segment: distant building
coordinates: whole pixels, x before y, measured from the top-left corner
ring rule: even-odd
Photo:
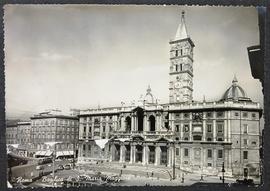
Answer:
[[[25,122],[18,122],[17,125],[17,143],[21,145],[28,145],[30,143],[31,127],[31,122],[29,121]]]
[[[18,144],[17,135],[18,128],[17,123],[17,122],[13,123],[10,123],[6,125],[6,144]]]
[[[56,115],[49,112],[45,112],[38,115],[31,117],[31,127],[32,129],[30,141],[32,145],[31,147],[31,151],[34,156],[39,157],[51,156],[55,149],[57,158],[64,157],[73,157],[76,144],[78,140],[78,118],[74,116]],[[52,142],[58,142],[53,149],[47,144]]]
[[[251,100],[247,95],[243,88],[239,86],[237,79],[234,77],[232,84],[216,102],[197,102],[193,100],[193,52],[194,44],[187,32],[183,13],[175,38],[171,42],[170,59],[169,104],[158,104],[154,98],[149,87],[144,98],[136,105],[84,110],[79,115],[79,162],[87,162],[100,159],[120,163],[127,163],[152,166],[166,166],[169,170],[172,166],[189,171],[220,176],[223,162],[225,169],[225,174],[240,177],[258,177],[260,173],[260,159],[259,155],[260,141],[260,119],[262,115],[262,109],[258,103]]]

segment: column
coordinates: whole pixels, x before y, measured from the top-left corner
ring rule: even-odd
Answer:
[[[228,131],[228,142],[231,142],[231,113],[229,110],[228,113],[227,125]]]
[[[144,122],[143,120],[144,128],[144,132],[150,131],[148,130],[147,121],[147,116],[148,115],[144,114],[144,120],[143,118]]]
[[[115,148],[114,144],[111,144],[110,148],[111,146],[110,151],[110,159],[109,160],[110,162],[114,161],[115,157]]]
[[[213,148],[213,167],[216,168],[217,168],[217,162],[216,164],[217,158],[217,152],[216,148]]]
[[[160,165],[160,159],[161,155],[160,157],[161,153],[161,149],[160,146],[156,146],[155,151],[155,165]]]
[[[120,158],[119,162],[123,162],[121,163],[125,162],[125,153],[126,149],[124,144],[121,144],[120,149]]]
[[[143,148],[143,162],[142,160],[143,165],[147,165],[149,161],[149,147],[146,145],[144,145]]]
[[[227,135],[228,133],[227,124],[228,112],[225,112],[225,115],[226,119],[224,121],[224,141],[227,142]]]
[[[203,129],[203,133],[202,140],[205,141],[206,141],[206,133],[207,129],[206,125],[206,121],[207,120],[203,119],[203,125],[202,129],[203,127],[202,131]],[[205,114],[206,113],[202,114],[205,115]],[[204,118],[205,118],[205,117],[204,116]]]
[[[131,131],[135,131],[135,123],[133,122],[135,122],[134,118],[135,118],[132,114],[131,117]]]
[[[174,166],[173,165],[174,153],[174,149],[171,145],[168,149],[168,153],[167,151],[168,157],[168,162],[167,163],[168,167]]]
[[[155,117],[155,131],[160,131],[161,127],[160,129],[160,114],[158,113]]]
[[[125,118],[123,117],[125,116],[121,117],[121,129],[122,131],[126,131],[126,127],[127,129],[125,122]]]
[[[181,122],[180,127],[179,131],[180,129],[180,140],[183,140],[183,136],[184,126],[183,122]]]
[[[189,140],[192,141],[193,140],[192,137],[192,121],[190,119],[189,126]]]
[[[203,167],[207,166],[206,161],[206,155],[207,157],[206,152],[206,148],[202,147],[202,155]]]
[[[130,162],[128,163],[134,163],[135,161],[135,145],[131,144],[130,147]]]
[[[214,118],[213,123],[213,141],[216,141],[216,120]]]

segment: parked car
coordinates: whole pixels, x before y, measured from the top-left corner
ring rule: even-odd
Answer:
[[[36,165],[36,170],[43,170],[45,168],[42,166],[38,165],[37,167]]]
[[[58,170],[64,170],[64,166],[62,165],[58,165]]]
[[[66,164],[65,166],[64,164],[64,169],[66,170],[70,170],[71,169],[71,165],[70,164]]]

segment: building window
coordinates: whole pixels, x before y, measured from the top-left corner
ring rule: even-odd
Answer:
[[[188,148],[185,148],[184,151],[184,156],[187,157],[189,156],[189,152]]]
[[[176,148],[176,156],[179,156],[179,148]]]
[[[85,152],[86,148],[86,145],[84,143],[83,145],[83,149]]]
[[[248,125],[246,124],[242,125],[244,126],[243,133],[248,133]]]
[[[207,112],[206,114],[207,118],[211,118],[212,116],[212,112]]]
[[[243,159],[248,159],[248,151],[243,151]]]
[[[176,119],[177,118],[181,116],[179,114],[175,114]]]
[[[179,132],[179,125],[176,125],[176,132]]]
[[[190,139],[187,137],[185,137],[184,140],[187,141]]]
[[[178,50],[175,50],[175,57],[178,57]]]
[[[218,157],[219,159],[223,158],[223,150],[218,150]]]
[[[246,145],[248,144],[248,140],[246,139],[243,140],[245,146]]]
[[[105,126],[103,126],[103,132],[105,132]]]
[[[239,113],[237,112],[234,113],[236,118],[237,117],[239,116]]]
[[[256,145],[256,141],[252,141],[252,145],[256,146],[254,145]]]
[[[91,145],[88,145],[88,150],[91,151]]]
[[[184,113],[184,118],[189,118],[189,113]]]
[[[248,117],[248,113],[247,112],[243,112],[243,117],[246,118]]]
[[[217,112],[217,117],[223,117],[224,116],[224,112]]]
[[[212,141],[212,138],[208,137],[207,140],[208,141]]]
[[[212,163],[207,163],[208,168],[209,167],[212,167]]]
[[[175,65],[176,73],[178,70],[178,65]]]
[[[189,132],[189,125],[184,125],[184,132]]]
[[[83,127],[83,132],[86,132],[86,126]]]
[[[207,132],[211,133],[212,131],[212,124],[207,124]]]
[[[209,149],[208,148],[207,153],[208,158],[212,158],[212,151],[213,150]]]
[[[252,118],[256,118],[256,113],[252,113]]]
[[[218,133],[222,133],[223,131],[223,124],[217,124],[217,127]]]

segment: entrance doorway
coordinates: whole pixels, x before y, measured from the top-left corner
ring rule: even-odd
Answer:
[[[248,168],[244,168],[244,178],[247,178],[248,176]]]
[[[120,145],[115,145],[115,161],[119,161],[120,159]]]
[[[149,146],[149,164],[154,164],[155,162],[155,146]]]
[[[129,117],[126,117],[125,121],[126,125],[126,132],[131,132],[131,117],[127,116]]]
[[[139,145],[136,145],[136,158],[135,162],[142,162],[143,150],[143,146]]]
[[[125,145],[126,149],[125,156],[125,161],[128,162],[130,161],[130,145]]]
[[[167,148],[168,147],[164,146],[159,147],[161,148],[161,162],[160,160],[161,165],[167,165]]]

